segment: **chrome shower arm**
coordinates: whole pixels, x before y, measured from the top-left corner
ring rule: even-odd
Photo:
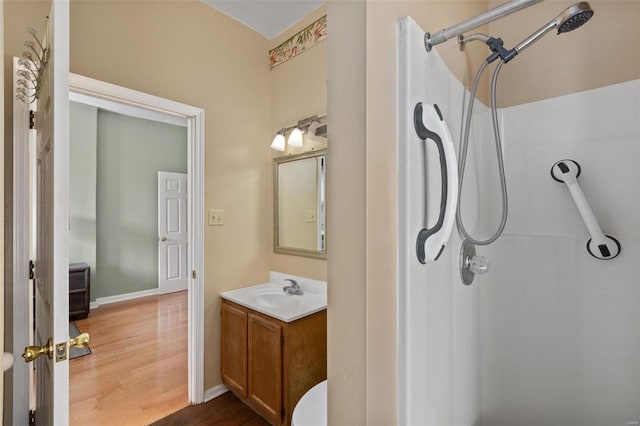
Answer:
[[[557,20],[554,19],[531,35],[516,46],[514,49],[519,53],[539,39],[552,29],[557,28],[558,24]]]
[[[544,0],[512,0],[481,14],[450,27],[443,29],[432,35],[427,32],[424,39],[426,50],[430,51],[432,47],[445,41],[458,36],[464,33],[491,22],[543,1]]]

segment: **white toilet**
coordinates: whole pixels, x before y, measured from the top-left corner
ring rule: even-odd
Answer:
[[[327,426],[327,382],[326,380],[319,383],[306,392],[295,406],[292,417],[292,426]]]

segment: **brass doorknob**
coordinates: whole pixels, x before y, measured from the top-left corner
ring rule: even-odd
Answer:
[[[161,241],[166,241],[167,238],[164,236],[162,236],[161,239]]]
[[[53,342],[51,338],[50,338],[45,346],[30,346],[26,347],[24,352],[22,356],[24,358],[25,362],[29,362],[33,361],[43,354],[46,355],[50,360],[53,355]]]
[[[33,361],[42,355],[46,355],[49,359],[53,358],[54,349],[53,344],[53,340],[50,338],[45,346],[27,346],[22,356],[25,360],[25,362],[29,362]],[[87,347],[90,339],[89,333],[83,333],[74,338],[69,340],[69,348],[74,347]],[[66,349],[63,343],[58,345],[58,347],[62,346],[64,356],[66,360]]]
[[[78,347],[82,348],[87,347],[89,343],[90,337],[88,333],[82,333],[75,338],[69,340],[69,347]]]

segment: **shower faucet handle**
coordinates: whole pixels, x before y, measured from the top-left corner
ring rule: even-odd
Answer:
[[[490,267],[490,263],[488,259],[482,256],[477,256],[475,245],[468,240],[464,240],[461,248],[459,260],[459,266],[460,274],[463,284],[469,285],[473,282],[475,275],[479,275],[488,274]]]
[[[489,272],[490,268],[490,261],[486,257],[482,256],[467,256],[465,260],[465,267],[475,274],[485,274]]]

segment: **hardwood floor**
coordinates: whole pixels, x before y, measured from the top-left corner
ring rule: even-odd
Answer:
[[[80,331],[90,333],[91,355],[70,360],[70,425],[146,425],[188,406],[187,349],[187,291],[165,295],[148,297],[103,306],[91,311],[87,319],[75,321]]]
[[[153,424],[153,426],[197,426],[209,425],[240,426],[269,426],[269,423],[232,394],[228,392],[204,404],[187,407]]]

